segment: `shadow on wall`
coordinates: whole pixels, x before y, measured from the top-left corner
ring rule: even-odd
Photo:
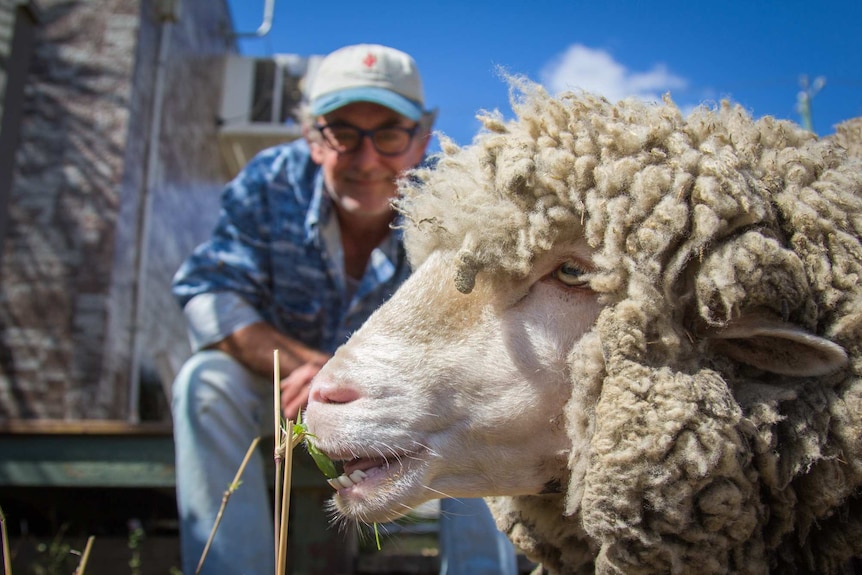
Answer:
[[[123,146],[129,115],[129,71],[134,62],[134,33],[120,28],[97,8],[80,1],[55,2],[40,2],[40,29],[25,89],[25,98],[0,279],[0,380],[6,382],[0,395],[0,416],[65,418],[78,412],[111,411],[114,398],[96,393],[103,362],[104,336],[107,312],[106,299],[111,272],[120,178],[123,170]]]

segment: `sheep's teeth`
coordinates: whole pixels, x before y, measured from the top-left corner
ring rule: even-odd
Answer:
[[[363,481],[367,476],[363,471],[356,469],[348,476],[343,474],[335,478],[327,479],[327,483],[337,491],[343,488],[350,487]]]

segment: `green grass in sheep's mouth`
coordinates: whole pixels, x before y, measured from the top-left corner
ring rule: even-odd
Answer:
[[[337,489],[339,473],[334,462],[324,453],[315,446],[312,440],[317,438],[314,435],[308,432],[307,424],[301,421],[301,411],[296,422],[293,427],[294,436],[302,438],[310,455],[318,468],[327,479],[327,481],[333,488]],[[381,550],[381,546],[378,525],[375,521],[373,525],[377,550]]]

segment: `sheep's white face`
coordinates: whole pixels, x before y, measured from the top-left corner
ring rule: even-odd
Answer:
[[[571,446],[565,432],[562,412],[572,386],[567,358],[585,332],[592,326],[600,310],[597,295],[590,290],[584,277],[590,270],[590,249],[581,241],[562,246],[540,258],[528,279],[507,282],[478,280],[475,290],[467,296],[453,289],[451,252],[434,253],[384,306],[333,356],[313,382],[305,418],[319,448],[335,460],[344,460],[344,475],[334,502],[345,516],[370,522],[391,520],[427,500],[444,496],[461,497],[538,494],[550,484],[566,482],[566,456]]]

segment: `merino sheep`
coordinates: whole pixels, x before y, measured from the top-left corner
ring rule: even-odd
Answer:
[[[551,573],[705,574],[840,573],[862,549],[862,166],[832,142],[770,117],[754,120],[739,106],[700,107],[685,118],[673,103],[610,102],[586,93],[550,97],[541,87],[515,78],[513,92],[514,121],[489,112],[482,117],[485,129],[464,149],[444,140],[440,163],[402,183],[406,246],[416,273],[334,356],[313,382],[306,418],[319,448],[344,464],[344,484],[333,499],[341,515],[366,522],[390,520],[430,498],[487,496],[498,525],[521,550]]]

